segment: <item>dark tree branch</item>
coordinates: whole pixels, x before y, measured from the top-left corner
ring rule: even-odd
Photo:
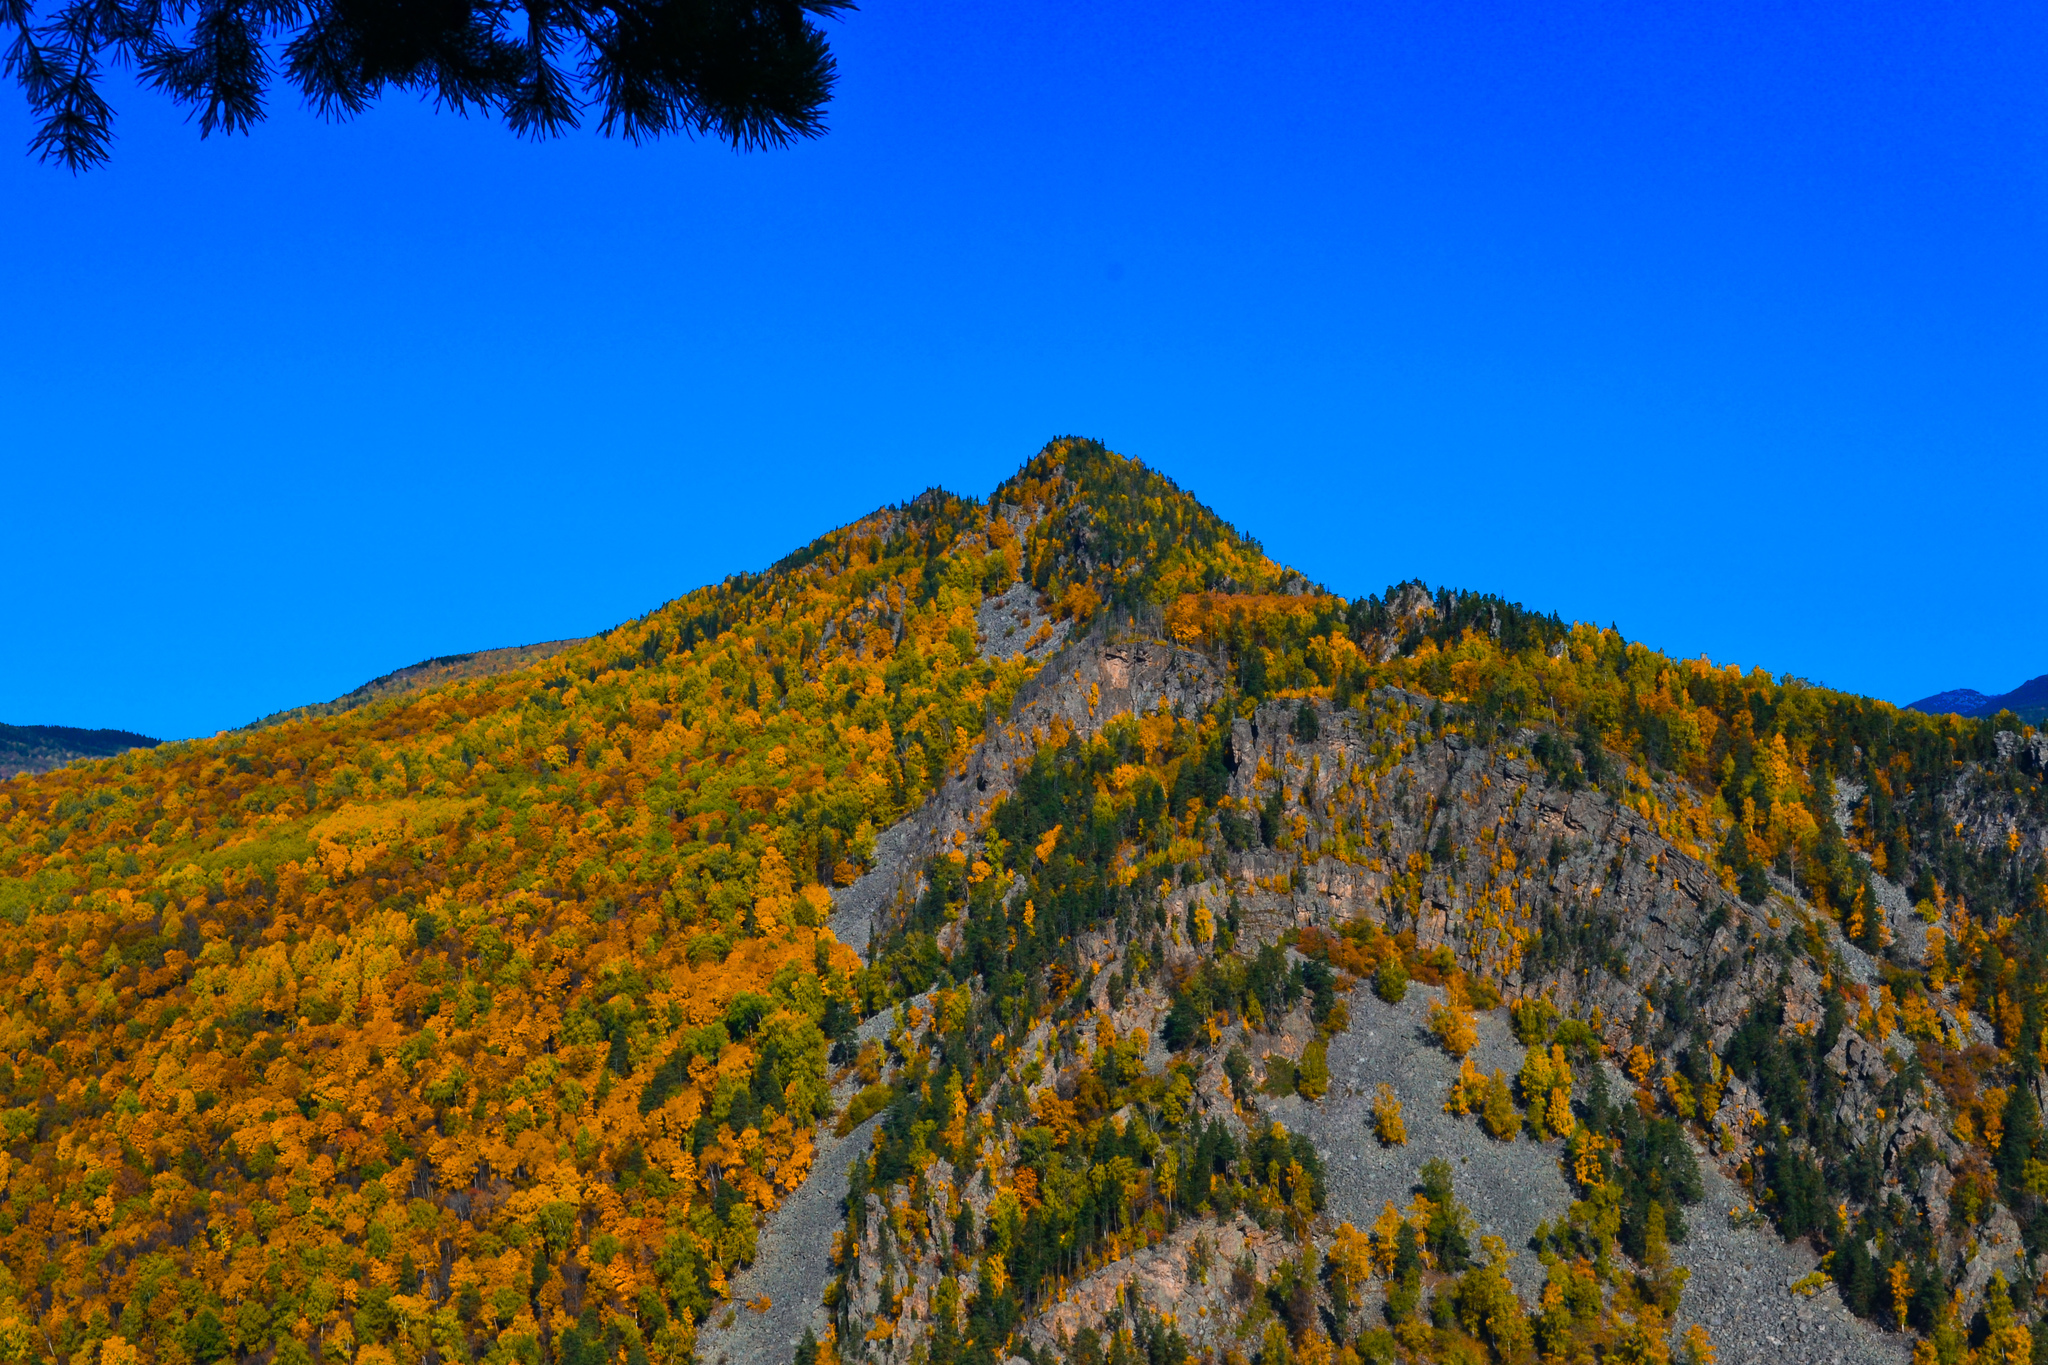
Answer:
[[[715,137],[745,151],[820,136],[837,71],[824,34],[814,22],[855,8],[844,0],[133,0],[71,0],[39,18],[36,0],[0,0],[0,31],[12,30],[0,71],[18,85],[38,120],[30,152],[79,171],[107,160],[114,118],[98,81],[105,62],[133,62],[149,86],[194,110],[201,134],[246,132],[265,115],[266,95],[277,72],[269,44],[283,42],[282,78],[325,118],[352,118],[391,90],[413,91],[455,111],[483,110],[523,137],[553,138],[580,127],[585,110],[597,109],[599,131],[635,141],[671,133]]]

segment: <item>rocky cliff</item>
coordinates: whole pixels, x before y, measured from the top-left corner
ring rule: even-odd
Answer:
[[[1210,716],[1228,778],[1158,882],[1135,887],[1064,943],[1081,975],[1018,1012],[960,1098],[962,1142],[924,1145],[895,1174],[874,1119],[819,1169],[839,1189],[856,1168],[843,1228],[804,1212],[808,1313],[780,1315],[779,1331],[706,1333],[705,1359],[738,1363],[818,1350],[891,1364],[973,1354],[975,1330],[1003,1329],[1007,1353],[1110,1357],[1119,1341],[1221,1360],[1271,1354],[1273,1321],[1349,1354],[1417,1349],[1415,1334],[1388,1334],[1389,1280],[1331,1278],[1342,1244],[1412,1199],[1425,1160],[1450,1160],[1473,1247],[1499,1236],[1508,1280],[1540,1323],[1564,1228],[1590,1203],[1566,1134],[1519,1118],[1500,1133],[1456,1110],[1461,1076],[1513,1077],[1555,1037],[1574,1038],[1575,1106],[1611,1105],[1680,1136],[1695,1175],[1662,1225],[1669,1252],[1625,1236],[1601,1252],[1613,1337],[1651,1297],[1636,1291],[1662,1256],[1692,1276],[1661,1321],[1667,1344],[1698,1322],[1729,1358],[1904,1360],[1911,1350],[1894,1313],[1849,1312],[1820,1254],[1858,1209],[1818,1192],[1789,1220],[1784,1189],[1807,1172],[1833,1193],[1853,1160],[1857,1201],[1921,1238],[1923,1262],[1946,1266],[1944,1320],[1981,1319],[1987,1290],[2032,1283],[2026,1238],[2004,1207],[1954,1217],[1955,1172],[1972,1164],[1942,1091],[1883,999],[1947,919],[1917,912],[1904,888],[1877,877],[1873,955],[1779,874],[1745,899],[1708,838],[1704,794],[1665,774],[1600,785],[1583,772],[1628,767],[1624,754],[1580,755],[1562,775],[1541,730],[1472,725],[1468,709],[1401,688],[1246,702],[1219,659],[1126,617],[1057,654],[1008,719],[923,809],[879,840],[876,869],[839,896],[833,929],[876,959],[903,947],[939,900],[937,996],[925,988],[841,1055],[843,1099],[856,1095],[855,1057],[879,1059],[896,1113],[976,1032],[958,1018],[1005,1004],[966,944],[979,912],[964,886],[934,886],[934,868],[1003,865],[995,812],[1018,799],[1017,775],[1062,746],[1069,760],[1110,728]],[[1044,1201],[1048,1146],[1093,1090],[1111,1128],[1147,1129],[1152,1149],[1127,1221],[1019,1295],[1014,1278],[1020,1191]],[[1267,1202],[1161,1198],[1187,1134],[1219,1129],[1243,1152],[1278,1123],[1319,1152],[1320,1202],[1294,1223]],[[1207,1008],[1194,1038],[1174,1037],[1173,1014],[1205,968],[1278,950],[1297,979],[1321,967],[1337,1006],[1319,1019],[1307,993],[1277,1010]],[[2001,782],[2038,763],[2039,739],[2016,739],[1954,785],[1944,810],[1959,832],[2000,821]],[[1391,1005],[1356,973],[1361,942],[1416,981]],[[1168,1113],[1137,1084],[1103,1095],[1103,1059],[1117,1051],[1169,1090]],[[1477,1038],[1461,1064],[1429,1021],[1470,1001]],[[1407,1118],[1405,1144],[1375,1141],[1374,1106],[1390,1094]],[[1458,1294],[1457,1258],[1438,1258],[1423,1277],[1439,1299]],[[1290,1320],[1276,1285],[1307,1279],[1314,1308]],[[1024,873],[995,902],[1008,917],[1043,887]],[[1965,1046],[1989,1046],[1991,1029],[1959,1007]],[[1785,1110],[1787,1075],[1807,1100],[1797,1133]],[[1857,790],[1837,792],[1837,819],[1847,833]]]

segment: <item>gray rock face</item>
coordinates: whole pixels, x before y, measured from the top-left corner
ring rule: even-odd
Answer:
[[[1966,765],[1956,781],[1942,794],[1939,804],[1960,838],[1976,851],[2001,856],[2017,855],[2021,860],[2048,855],[2048,825],[2014,800],[2012,767],[2029,774],[2048,774],[2048,732],[2024,738],[2010,732],[2001,732],[1993,738],[2000,756],[1996,763]]]
[[[844,1226],[849,1165],[867,1151],[881,1118],[876,1115],[840,1138],[830,1122],[817,1129],[813,1164],[805,1182],[780,1205],[761,1230],[755,1262],[731,1281],[732,1305],[699,1330],[697,1358],[704,1365],[778,1365],[789,1360],[807,1328],[821,1337],[828,1321],[820,1300],[834,1272],[832,1249]],[[860,1023],[850,1040],[855,1049],[888,1036],[893,1015],[883,1011]],[[838,1075],[833,1093],[835,1110],[843,1110],[861,1085],[855,1075]],[[766,1313],[757,1313],[744,1306],[766,1295],[771,1301]],[[905,1002],[909,1006],[929,1007],[929,994]]]
[[[1506,927],[1474,895],[1487,849],[1513,856],[1507,882],[1524,930],[1538,903],[1577,904],[1609,952],[1604,962],[1576,961],[1552,970],[1517,964],[1523,989],[1546,990],[1587,1014],[1598,1006],[1612,1042],[1622,1042],[1647,987],[1717,978],[1702,1007],[1711,1030],[1725,1037],[1763,993],[1776,990],[1777,967],[1754,950],[1769,930],[1767,910],[1748,906],[1724,890],[1704,848],[1691,852],[1661,833],[1652,819],[1593,790],[1569,792],[1547,784],[1541,769],[1500,749],[1476,748],[1454,733],[1433,739],[1422,722],[1425,700],[1390,692],[1377,699],[1382,708],[1407,708],[1412,717],[1394,733],[1406,747],[1400,766],[1365,790],[1342,786],[1344,776],[1390,742],[1385,730],[1357,711],[1337,713],[1321,702],[1318,739],[1304,745],[1291,736],[1298,702],[1271,702],[1233,732],[1233,798],[1256,806],[1279,780],[1307,822],[1305,883],[1274,893],[1269,880],[1303,856],[1264,849],[1232,859],[1240,902],[1275,932],[1287,925],[1332,927],[1361,914],[1415,934],[1420,947],[1444,945],[1496,974],[1515,956]],[[1409,861],[1454,846],[1464,859],[1416,875]],[[1803,962],[1793,965],[1794,988],[1817,991],[1819,975]]]
[[[1198,711],[1220,694],[1223,679],[1213,663],[1198,653],[1156,641],[1115,639],[1100,629],[1067,646],[1021,691],[1007,723],[986,736],[953,776],[919,810],[877,837],[873,868],[850,887],[835,892],[835,909],[829,923],[837,939],[865,955],[871,933],[886,926],[888,913],[917,894],[925,861],[975,833],[993,804],[1015,787],[1012,775],[1059,726],[1089,736],[1115,715],[1148,712],[1162,704]]]
[[[1343,712],[1316,700],[1316,738],[1296,739],[1299,701],[1271,701],[1232,727],[1230,798],[1248,812],[1282,789],[1283,847],[1240,850],[1166,896],[1169,923],[1182,924],[1195,904],[1238,907],[1243,950],[1303,927],[1331,929],[1360,915],[1454,952],[1464,965],[1595,1023],[1616,1056],[1656,1033],[1657,1011],[1675,985],[1717,1050],[1760,1002],[1782,1006],[1787,1030],[1822,1025],[1825,969],[1877,991],[1882,968],[1780,886],[1763,906],[1730,895],[1684,789],[1665,783],[1638,809],[1595,789],[1564,790],[1524,755],[1534,735],[1489,748],[1429,727],[1430,700],[1386,690]],[[1417,987],[1398,1008],[1355,990],[1350,1029],[1330,1042],[1331,1091],[1319,1102],[1262,1099],[1263,1113],[1238,1116],[1214,1064],[1200,1078],[1197,1104],[1235,1128],[1275,1118],[1312,1136],[1329,1165],[1329,1221],[1369,1226],[1387,1202],[1406,1204],[1423,1160],[1444,1156],[1481,1230],[1520,1250],[1509,1273],[1528,1299],[1540,1288],[1541,1266],[1525,1248],[1536,1223],[1561,1217],[1570,1201],[1556,1143],[1497,1142],[1442,1109],[1456,1066],[1425,1037],[1430,991]],[[1097,629],[1061,647],[997,726],[923,808],[878,838],[873,872],[837,894],[833,932],[863,953],[918,889],[926,860],[970,841],[1023,762],[1062,728],[1089,735],[1115,715],[1168,706],[1192,715],[1221,695],[1224,675],[1207,657],[1155,640]],[[1753,1215],[1730,1220],[1752,1197],[1729,1178],[1750,1155],[1760,1097],[1731,1077],[1715,1125],[1718,1152],[1699,1151],[1707,1192],[1674,1256],[1693,1272],[1678,1322],[1706,1324],[1726,1365],[1781,1359],[1895,1365],[1910,1355],[1906,1339],[1850,1317],[1829,1287],[1810,1298],[1788,1289],[1814,1268],[1810,1250],[1785,1244]],[[847,1163],[862,1147],[822,1145],[810,1186],[779,1212],[739,1293],[769,1292],[773,1308],[705,1331],[702,1358],[738,1365],[778,1358],[820,1310]],[[1179,1329],[1206,1345],[1228,1306],[1192,1267],[1195,1236],[1278,1263],[1255,1227],[1189,1222],[1162,1243],[1101,1268],[1021,1327],[1026,1339],[1049,1345],[1130,1290],[1184,1304]],[[1877,1095],[1912,1046],[1896,1034],[1878,1044],[1845,1029],[1826,1061],[1844,1083],[1837,1116],[1886,1154],[1879,1200],[1896,1193],[1940,1229],[1946,1220],[1947,1173],[1939,1164],[1907,1182],[1903,1154],[1921,1137],[1950,1150],[1936,1092],[1880,1118]],[[874,1246],[853,1246],[839,1325],[842,1358],[893,1365],[913,1359],[944,1266],[894,1244],[879,1205],[868,1220]],[[1113,1015],[1118,1029],[1145,1028],[1159,1067],[1168,979],[1137,983]],[[1038,633],[1035,599],[1015,591],[984,605],[984,649]],[[1304,1014],[1248,1035],[1240,1024],[1215,1048],[1298,1056],[1309,1032]],[[1383,1080],[1402,1098],[1410,1143],[1384,1150],[1371,1138],[1371,1094]],[[1963,1282],[1977,1295],[1995,1267],[2013,1277],[2018,1231],[1991,1227]],[[1877,888],[1896,954],[1924,949],[1924,929],[1900,887]],[[1522,1059],[1501,1015],[1481,1016],[1480,1066],[1514,1072]],[[1102,935],[1078,946],[1103,965],[1093,1004],[1109,1014],[1107,984],[1128,946]],[[865,1342],[886,1278],[908,1306],[888,1338]],[[1811,920],[1827,962],[1783,950],[1789,931]],[[991,1195],[985,1180],[968,1172],[952,1191],[980,1219]],[[1172,933],[1165,973],[1192,968],[1199,950]],[[1532,951],[1530,938],[1545,907],[1561,947]]]
[[[1224,1221],[1188,1222],[1171,1238],[1094,1272],[1071,1287],[1065,1298],[1034,1318],[1024,1330],[1025,1339],[1038,1349],[1057,1348],[1085,1326],[1099,1326],[1125,1301],[1138,1300],[1154,1312],[1170,1313],[1193,1350],[1221,1353],[1235,1343],[1230,1329],[1241,1316],[1243,1306],[1232,1289],[1232,1266],[1249,1265],[1253,1275],[1264,1279],[1298,1250],[1278,1234],[1264,1231],[1240,1214]]]
[[[1268,1103],[1272,1117],[1311,1136],[1327,1161],[1330,1220],[1368,1229],[1388,1203],[1406,1207],[1418,1186],[1421,1164],[1442,1157],[1453,1167],[1456,1194],[1477,1220],[1477,1235],[1499,1235],[1516,1254],[1509,1273],[1526,1299],[1540,1292],[1544,1269],[1526,1248],[1537,1224],[1558,1218],[1572,1200],[1559,1164],[1562,1142],[1537,1143],[1524,1134],[1509,1143],[1487,1137],[1474,1117],[1453,1117],[1443,1104],[1460,1067],[1429,1039],[1430,1007],[1443,999],[1441,991],[1414,985],[1400,1005],[1389,1005],[1362,988],[1347,997],[1352,1026],[1329,1043],[1331,1090],[1320,1102],[1308,1102],[1295,1095]],[[1482,1071],[1516,1073],[1524,1056],[1498,1013],[1479,1016],[1479,1045],[1471,1056]],[[1408,1143],[1384,1148],[1374,1139],[1372,1105],[1378,1085],[1390,1084],[1401,1103]]]
[[[1736,1223],[1728,1211],[1747,1206],[1748,1195],[1709,1162],[1702,1162],[1704,1198],[1688,1215],[1689,1236],[1674,1248],[1675,1257],[1690,1273],[1676,1321],[1680,1331],[1696,1322],[1706,1327],[1716,1348],[1720,1365],[1767,1365],[1779,1361],[1812,1362],[1816,1365],[1903,1365],[1912,1358],[1912,1338],[1884,1330],[1848,1312],[1831,1283],[1809,1297],[1792,1290],[1816,1267],[1816,1258],[1804,1243],[1786,1244],[1761,1222]]]
[[[906,872],[918,861],[910,850],[923,831],[917,815],[897,823],[876,837],[873,867],[851,886],[834,892],[834,910],[827,923],[837,940],[850,947],[867,962],[877,911],[901,890]]]
[[[822,1127],[811,1173],[767,1221],[760,1234],[755,1262],[731,1281],[732,1305],[698,1332],[697,1359],[705,1365],[782,1365],[790,1360],[807,1327],[816,1332],[825,1325],[820,1300],[833,1271],[830,1253],[843,1225],[849,1162],[866,1151],[880,1116],[868,1120],[841,1140]],[[765,1295],[771,1302],[764,1313],[745,1306]]]
[[[1362,989],[1349,998],[1353,1027],[1331,1043],[1332,1090],[1319,1104],[1290,1098],[1272,1106],[1281,1121],[1310,1133],[1329,1162],[1330,1218],[1365,1228],[1387,1203],[1406,1204],[1424,1161],[1438,1156],[1452,1163],[1458,1195],[1473,1212],[1480,1235],[1501,1235],[1511,1249],[1525,1248],[1537,1223],[1556,1219],[1572,1199],[1561,1169],[1562,1142],[1536,1143],[1525,1133],[1509,1144],[1486,1137],[1474,1119],[1445,1115],[1441,1102],[1459,1068],[1426,1039],[1427,1012],[1440,993],[1414,987],[1400,1006],[1389,1006]],[[1911,1357],[1910,1339],[1882,1332],[1844,1309],[1832,1286],[1809,1300],[1788,1288],[1815,1269],[1815,1257],[1803,1244],[1787,1245],[1761,1220],[1731,1221],[1729,1211],[1747,1206],[1748,1196],[1699,1151],[1706,1195],[1687,1215],[1687,1237],[1673,1245],[1673,1258],[1691,1272],[1676,1323],[1681,1331],[1696,1321],[1706,1326],[1723,1362],[1781,1360],[1901,1365]],[[1409,1143],[1384,1149],[1372,1139],[1371,1096],[1384,1081],[1401,1097]],[[1522,1052],[1497,1014],[1481,1016],[1476,1063],[1487,1071],[1519,1067]],[[1508,1274],[1528,1302],[1540,1293],[1544,1271],[1534,1256],[1521,1249]]]
[[[1019,582],[1002,594],[985,599],[977,610],[977,629],[982,653],[988,657],[1005,660],[1021,656],[1039,659],[1055,653],[1065,644],[1070,631],[1070,622],[1053,619],[1039,605],[1039,594],[1027,583]]]

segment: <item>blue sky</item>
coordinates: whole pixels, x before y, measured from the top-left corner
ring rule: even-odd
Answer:
[[[1682,653],[1791,672],[1902,702],[1953,685],[2000,691],[2048,669],[2048,572],[2040,512],[2048,453],[2048,15],[2039,4],[1431,3],[909,5],[880,0],[830,26],[843,75],[826,139],[755,156],[681,140],[636,149],[589,133],[538,146],[399,97],[350,125],[321,124],[281,94],[254,137],[205,141],[156,95],[122,90],[114,164],[79,178],[28,160],[20,94],[0,89],[0,396],[10,562],[0,605],[0,720],[207,734],[435,654],[590,633],[932,484],[983,494],[1055,434],[1087,434],[1158,466],[1311,577],[1353,596],[1408,577],[1494,591]]]

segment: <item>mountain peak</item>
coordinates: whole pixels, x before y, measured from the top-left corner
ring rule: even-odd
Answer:
[[[1941,692],[1909,704],[1908,709],[1930,714],[1953,714],[1969,718],[1988,718],[2002,711],[2012,711],[2023,721],[2037,725],[2048,719],[2048,673],[2034,678],[2005,693],[1987,696],[1973,689],[1957,689]]]
[[[1405,582],[1352,601],[1318,591],[1161,474],[1085,440],[1056,440],[986,499],[931,490],[594,637],[523,658],[448,657],[382,680],[362,704],[20,778],[0,789],[0,983],[16,1045],[0,1063],[0,1323],[32,1324],[57,1360],[169,1365],[241,1355],[312,1365],[299,1324],[385,1362],[432,1334],[446,1358],[957,1365],[1219,1359],[1262,1331],[1263,1360],[1490,1362],[1658,1351],[1667,1310],[1719,1325],[1744,1359],[1795,1310],[1755,1283],[1804,1283],[1779,1238],[1834,1256],[1828,1339],[1870,1361],[1926,1284],[1949,1325],[2002,1315],[2048,1230],[2048,1202],[2023,1175],[2048,1154],[2036,1098],[2048,742],[1656,651],[1492,596]],[[1509,1247],[1535,1245],[1562,1300],[1524,1305],[1502,1270]],[[1482,1302],[1486,1341],[1457,1331]]]
[[[1973,717],[1988,699],[1986,695],[1973,689],[1964,688],[1944,691],[1908,704],[1908,708],[1930,714],[1955,714]]]

